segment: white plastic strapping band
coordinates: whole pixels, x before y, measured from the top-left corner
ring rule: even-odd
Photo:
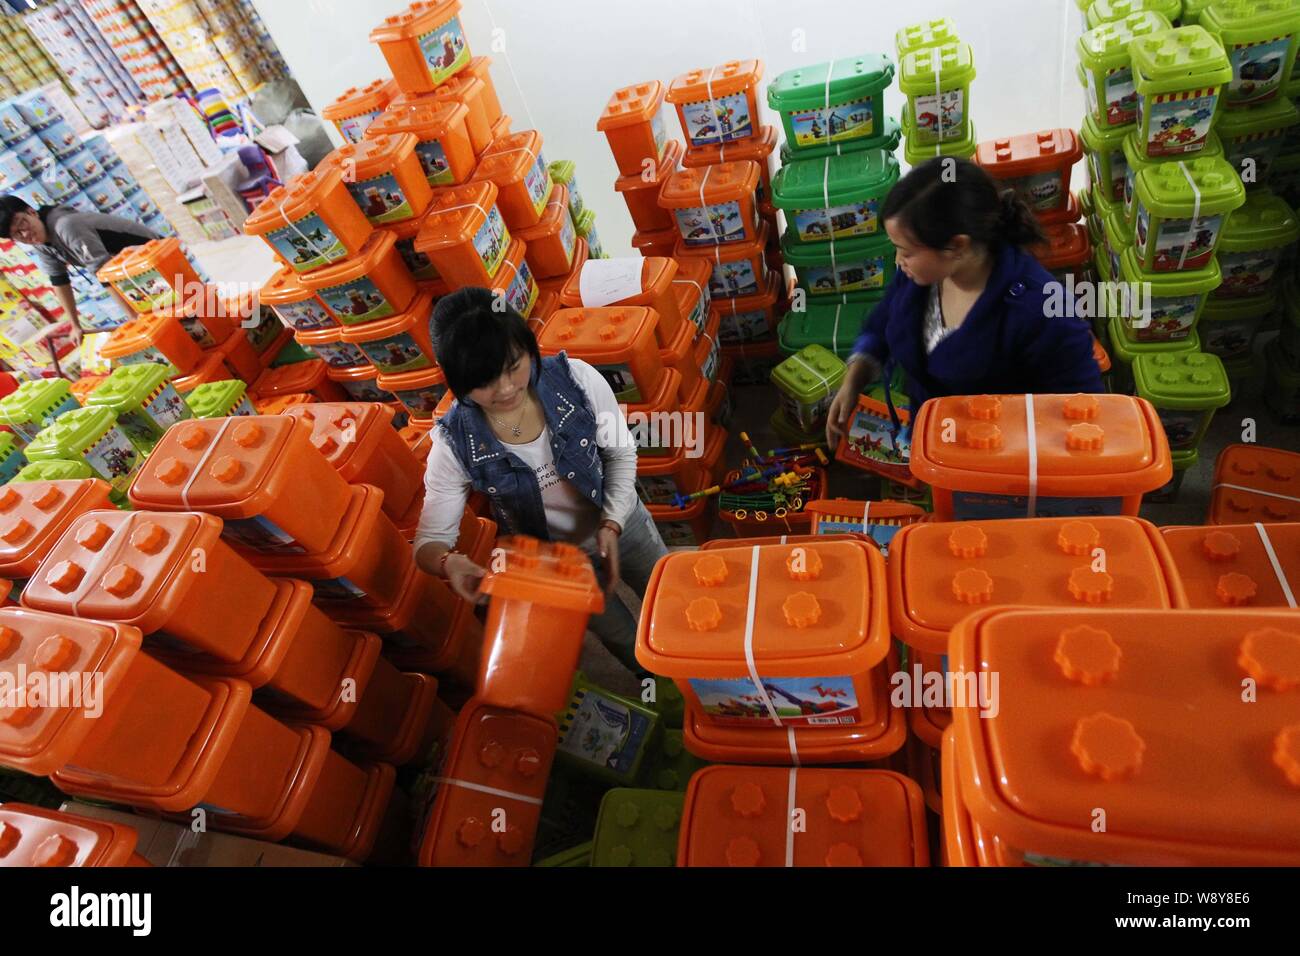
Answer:
[[[1025,396],[1028,467],[1028,492],[1027,517],[1035,517],[1038,492],[1038,460],[1035,416],[1033,394],[1028,392]]]
[[[869,526],[869,514],[871,502],[867,500],[864,505],[862,520],[864,531],[866,531]]]
[[[1188,169],[1185,162],[1180,160],[1178,164],[1180,169],[1191,187],[1194,195],[1193,211],[1187,234],[1184,239],[1182,250],[1179,260],[1178,269],[1182,270],[1189,251],[1192,240],[1196,232],[1197,224],[1200,218],[1200,212],[1202,197],[1199,189]]]
[[[538,806],[544,804],[542,799],[497,788],[487,786],[456,778],[439,776],[433,779],[439,784],[449,784],[457,787]]]
[[[838,356],[838,332],[843,304],[836,305],[835,318],[832,331],[832,351]]]
[[[132,527],[138,518],[147,513],[140,511],[132,511],[127,514],[125,521],[115,537],[117,542],[115,547],[101,549],[88,564],[82,576],[82,582],[99,580],[101,567],[109,565],[116,560],[130,538]],[[86,593],[71,600],[71,616],[78,617],[80,604],[93,588],[88,588]]]
[[[830,156],[824,158],[823,189],[823,198],[827,214],[826,220],[827,222],[832,275],[835,290],[838,294],[841,290],[841,286],[837,260],[834,232],[830,227],[829,206],[829,166]]]
[[[705,167],[705,172],[700,182],[699,197],[701,211],[708,225],[714,243],[721,242],[716,226],[710,213],[710,208],[705,199],[705,191],[708,180],[714,167],[712,165]]]
[[[786,826],[785,867],[794,867],[794,820],[793,815],[795,811],[797,769],[792,767],[789,771],[788,781]]]
[[[788,747],[792,765],[793,767],[797,767],[801,766],[798,752],[795,728],[792,725],[787,728],[787,737]]]
[[[833,56],[827,67],[826,79],[824,87],[823,108],[821,112],[826,132],[827,145],[833,144],[833,131],[830,120],[831,108],[829,91],[834,67],[836,62]]]
[[[938,139],[936,145],[936,157],[942,156],[942,149],[944,136],[943,131],[942,81],[942,68],[936,65],[935,73],[936,85],[935,93],[936,101],[936,132]],[[916,123],[916,116],[912,120]]]
[[[228,417],[222,423],[212,440],[199,459],[181,490],[180,496],[182,503],[186,509],[190,508],[189,494],[192,484],[197,480],[208,460],[214,452],[226,430],[236,421],[236,417]]]
[[[309,245],[316,255],[331,261],[314,241],[300,230],[295,222],[288,215],[286,209],[286,201],[282,198],[278,204],[278,208],[281,215],[288,227],[300,238]],[[343,256],[346,257],[346,249]]]
[[[828,379],[822,374],[800,357],[797,352],[789,357],[800,365],[814,376],[821,380],[826,396],[830,395],[832,390]]]
[[[1229,483],[1220,483],[1215,485],[1213,489],[1224,488],[1248,492],[1268,497],[1277,498],[1283,500],[1295,502],[1300,502],[1300,497],[1290,496],[1274,492],[1266,491],[1261,489]]]
[[[1297,603],[1292,589],[1270,539],[1266,527],[1263,523],[1256,522],[1255,527],[1268,557],[1277,580],[1289,607],[1293,609],[1297,608]]]
[[[750,678],[766,708],[771,719],[778,727],[783,725],[772,701],[758,674],[753,652],[753,642],[759,567],[760,548],[754,545],[751,550],[751,564],[743,650]]]

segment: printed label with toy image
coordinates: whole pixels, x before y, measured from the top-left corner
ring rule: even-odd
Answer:
[[[959,520],[1017,518],[1028,516],[1029,498],[1023,495],[1001,495],[954,491],[952,495],[954,519]],[[1118,515],[1122,513],[1123,499],[1118,497],[1076,498],[1039,497],[1036,501],[1034,517],[1091,517],[1107,515]]]
[[[756,293],[760,288],[760,277],[756,272],[751,260],[747,259],[729,263],[714,263],[709,282],[710,295],[719,298],[735,298]]]
[[[810,294],[815,295],[833,294],[863,290],[884,288],[886,266],[884,258],[876,257],[865,261],[829,266],[800,267],[799,271]]]
[[[357,325],[394,315],[396,311],[371,279],[364,277],[335,286],[317,290],[317,296],[327,305],[341,324],[349,326]]]
[[[454,16],[440,27],[417,38],[433,86],[438,86],[454,75],[470,62],[471,54],[459,18]]]
[[[739,202],[726,202],[703,207],[696,207],[675,210],[675,216],[679,231],[687,245],[710,245],[741,240],[745,238],[747,225],[741,217]]]
[[[202,319],[195,317],[184,317],[179,320],[180,324],[192,340],[202,348],[207,349],[215,346],[217,342]]]
[[[389,173],[370,179],[347,183],[347,187],[357,204],[372,224],[379,225],[406,220],[413,215],[412,208],[395,177]]]
[[[719,368],[721,357],[721,340],[714,340],[711,345],[704,359],[700,366],[702,377],[708,381],[713,381]]]
[[[273,307],[282,324],[297,330],[313,330],[337,325],[326,310],[313,300],[307,300],[302,302],[278,305]]]
[[[848,102],[810,111],[793,113],[789,119],[796,147],[813,146],[872,137],[875,133],[875,127],[872,98]]]
[[[169,382],[145,406],[145,411],[164,431],[172,425],[179,421],[192,418],[192,412],[175,388]]]
[[[539,295],[539,289],[526,262],[521,262],[518,273],[506,291],[506,300],[522,317],[527,318]]]
[[[83,458],[97,474],[117,491],[125,493],[130,486],[132,478],[143,460],[143,456],[121,431],[111,427],[103,436],[84,451]]]
[[[901,529],[903,525],[887,525],[872,523],[868,523],[865,529],[861,521],[837,521],[822,519],[817,523],[817,534],[843,534],[847,533],[866,534],[880,547],[882,553],[887,557],[889,545],[893,538]]]
[[[360,343],[362,349],[370,360],[381,373],[391,374],[431,367],[433,363],[423,352],[413,337],[405,332],[378,340]]]
[[[1016,194],[1034,211],[1038,213],[1054,211],[1063,207],[1069,194],[1062,186],[1062,176],[1058,170],[1014,179],[1010,183]]]
[[[422,170],[430,185],[435,186],[451,185],[454,179],[454,175],[441,142],[437,139],[417,142],[415,151],[421,166]]]
[[[639,753],[646,742],[653,725],[645,715],[631,710],[618,702],[588,690],[582,697],[558,743],[558,750],[584,761],[624,774],[631,773]]]
[[[504,260],[510,244],[510,235],[501,216],[498,208],[494,205],[472,241],[489,277],[494,276]]]
[[[398,399],[415,418],[427,418],[432,416],[446,391],[445,387],[420,390],[403,390],[395,393]]]
[[[362,141],[366,131],[382,111],[374,111],[365,114],[336,121],[337,126],[342,136],[351,143],[358,143]]]
[[[325,361],[327,365],[333,368],[351,368],[356,366],[369,364],[364,352],[351,343],[330,343],[310,346],[310,350]]]
[[[532,201],[536,213],[540,216],[548,203],[550,194],[554,185],[550,175],[549,168],[546,164],[543,155],[539,152],[537,159],[526,175],[525,186]]]
[[[688,681],[699,701],[703,712],[714,724],[749,725],[757,722],[771,724],[772,716],[768,703],[785,726],[845,726],[857,723],[860,717],[860,707],[852,678],[846,676],[760,678],[765,697],[749,678],[725,679],[692,678]]]
[[[662,106],[650,122],[655,149],[654,159],[656,163],[662,157],[667,141],[667,130],[664,115],[664,110]]]
[[[360,381],[348,381],[339,383],[349,395],[352,401],[367,402],[379,402],[387,400],[387,395],[377,387],[372,380],[362,380]]]
[[[637,382],[633,377],[630,367],[624,364],[601,364],[594,366],[610,386],[618,402],[636,404],[643,402],[642,393]]]
[[[313,579],[309,581],[314,590],[314,600],[344,601],[365,598],[368,593],[345,577],[338,577],[329,579]]]
[[[1219,254],[1219,262],[1223,277],[1222,285],[1215,291],[1217,295],[1248,296],[1264,292],[1274,277],[1280,260],[1280,248]]]
[[[588,245],[588,256],[592,259],[603,259],[605,256],[602,245],[595,226],[591,226],[585,237],[584,237]]]
[[[155,346],[149,346],[141,350],[121,357],[117,362],[122,365],[152,364],[169,365],[169,361]]]
[[[754,121],[750,113],[748,96],[744,93],[737,93],[695,103],[681,104],[681,110],[690,144],[696,147],[724,143],[749,138],[754,135]]]
[[[1105,120],[1107,126],[1121,126],[1134,122],[1137,118],[1137,108],[1138,96],[1131,68],[1123,67],[1109,71],[1105,79]],[[1090,80],[1093,75],[1089,73]]]
[[[939,95],[931,94],[913,97],[913,112],[917,141],[921,143],[932,143],[961,139],[967,134],[963,90],[944,91]]]
[[[782,391],[779,397],[779,405],[786,415],[787,420],[797,424],[799,428],[805,431],[811,431],[824,423],[825,417],[834,398],[834,394],[829,394],[810,404],[799,401]]]
[[[1172,341],[1189,337],[1202,297],[1198,295],[1184,296],[1152,298],[1150,302],[1150,322],[1144,324],[1140,316],[1124,319],[1139,341]]]
[[[864,396],[859,399],[859,407],[852,415],[848,432],[835,454],[837,459],[860,468],[900,480],[911,480],[910,465],[911,430],[905,426],[895,435],[892,421],[884,404]],[[906,426],[910,416],[904,410],[898,410],[901,425]]]
[[[1225,96],[1228,103],[1236,107],[1257,105],[1272,99],[1279,94],[1292,37],[1287,36],[1256,43],[1233,45],[1229,53],[1234,78],[1229,82]]]
[[[170,305],[176,300],[176,292],[157,270],[152,269],[112,284],[116,289],[136,312],[143,314],[158,310]]]
[[[1157,408],[1157,412],[1166,433],[1171,450],[1176,451],[1186,450],[1195,447],[1198,433],[1207,413],[1202,411],[1190,412]]]
[[[801,241],[818,241],[830,238],[840,238],[877,233],[880,229],[879,218],[880,200],[870,199],[863,202],[834,207],[795,211],[792,218],[797,235]]]
[[[273,311],[267,306],[260,306],[259,316],[256,323],[242,329],[248,341],[255,351],[260,354],[272,345],[279,334],[283,331],[283,327],[276,319]]]
[[[1139,96],[1139,108],[1141,115],[1150,110],[1147,143],[1147,154],[1152,157],[1180,155],[1198,151],[1203,148],[1211,128],[1218,97],[1216,93],[1187,99],[1163,99],[1158,96],[1153,104],[1148,104],[1146,97]]]
[[[693,309],[688,318],[690,322],[696,326],[697,333],[702,332],[707,324],[710,312],[710,299],[707,288],[702,288],[692,283],[700,291]]]
[[[563,219],[560,232],[560,240],[565,252],[567,262],[572,265],[576,244],[576,232],[571,214],[566,210],[563,214]]]
[[[440,277],[437,269],[425,254],[416,250],[411,239],[397,240],[396,247],[398,252],[413,277],[418,281],[429,281],[436,280]]]
[[[1154,252],[1150,267],[1154,271],[1161,272],[1199,269],[1208,265],[1213,256],[1213,251],[1224,220],[1222,214],[1198,219],[1168,219],[1161,221],[1154,243]],[[1139,230],[1143,226],[1139,219]]]
[[[344,259],[347,255],[347,249],[318,215],[311,213],[289,226],[267,233],[265,238],[297,273],[307,272]]]
[[[1199,330],[1203,351],[1219,356],[1224,362],[1250,354],[1253,337],[1260,323],[1258,318],[1239,321],[1222,321],[1204,322]]]
[[[577,183],[576,173],[571,176],[567,186],[569,193],[569,212],[575,221],[579,218],[586,207]]]
[[[154,422],[140,410],[120,413],[117,417],[116,422],[117,426],[136,447],[153,445],[162,436],[162,430],[155,426]]]

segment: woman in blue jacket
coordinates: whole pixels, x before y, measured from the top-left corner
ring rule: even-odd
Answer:
[[[937,157],[911,170],[889,193],[881,217],[896,249],[897,272],[857,338],[845,379],[830,408],[826,433],[833,448],[846,432],[861,390],[880,381],[890,381],[896,367],[904,371],[906,392],[914,408],[927,399],[943,395],[1100,392],[1102,388],[1088,324],[1077,317],[1053,315],[1048,303],[1053,277],[1023,248],[1044,240],[1042,229],[1028,207],[1010,190],[1003,193],[983,169],[965,160]]]

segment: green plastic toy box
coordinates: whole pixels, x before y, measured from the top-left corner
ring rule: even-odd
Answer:
[[[1145,155],[1154,159],[1197,152],[1203,148],[1218,107],[1221,89],[1233,76],[1227,55],[1219,41],[1198,25],[1171,29],[1133,39],[1130,45],[1138,103],[1138,143]]]
[[[1135,245],[1139,263],[1147,272],[1164,272],[1204,268],[1214,256],[1228,215],[1246,202],[1245,190],[1234,170],[1222,158],[1194,158],[1175,163],[1162,164],[1142,170],[1137,177],[1137,217],[1135,229]]]
[[[691,776],[698,770],[708,765],[706,761],[691,754],[685,747],[683,730],[666,728],[662,732],[648,756],[636,786],[649,789],[684,791]]]
[[[583,867],[591,867],[592,841],[588,841],[559,852],[533,863],[532,866],[546,868]]]
[[[826,414],[843,380],[846,369],[845,362],[835,354],[819,345],[813,344],[788,357],[772,370],[771,380],[779,392],[779,409],[784,413],[786,420],[804,432],[812,432],[824,426]]]
[[[1076,43],[1080,79],[1085,87],[1089,109],[1086,119],[1091,119],[1096,129],[1104,131],[1123,129],[1127,132],[1137,118],[1137,95],[1131,68],[1130,43],[1135,38],[1170,29],[1172,24],[1163,14],[1150,10],[1142,10],[1117,20],[1100,24],[1084,33]]]
[[[1231,65],[1232,77],[1223,94],[1225,107],[1229,109],[1258,106],[1282,95],[1290,81],[1296,54],[1297,33],[1300,29],[1300,9],[1293,0],[1217,0],[1201,12],[1197,24],[1218,39],[1227,52]]]
[[[977,149],[977,135],[975,125],[972,121],[969,125],[969,133],[965,139],[949,141],[940,144],[924,144],[905,129],[907,136],[904,146],[904,160],[909,167],[914,167],[932,158],[939,157],[957,158],[971,160]]]
[[[1261,295],[1246,297],[1229,297],[1211,296],[1205,304],[1198,323],[1198,330],[1204,352],[1216,355],[1226,364],[1251,355],[1253,342],[1266,317],[1273,314],[1279,304],[1294,295],[1294,281],[1289,277],[1280,284],[1282,291],[1280,298],[1276,290],[1270,289]]]
[[[883,121],[884,134],[869,140],[854,140],[838,142],[833,145],[807,147],[795,150],[786,141],[781,144],[779,155],[781,165],[784,166],[797,160],[820,159],[830,156],[839,156],[862,150],[878,149],[888,153],[896,152],[902,140],[904,130],[902,124],[891,116],[886,116]]]
[[[885,233],[829,243],[797,243],[788,232],[781,239],[782,253],[785,261],[795,269],[799,284],[810,298],[843,293],[873,293],[883,290],[892,277],[896,267],[894,247]]]
[[[780,114],[786,141],[797,156],[801,149],[878,139],[885,135],[884,91],[893,81],[895,70],[893,62],[883,54],[863,54],[789,70],[777,76],[767,87],[767,104]]]
[[[617,788],[609,791],[602,800],[592,843],[591,865],[597,867],[675,867],[679,828],[686,794],[676,791]]]
[[[59,460],[83,461],[92,468],[93,475],[109,483],[116,492],[125,494],[145,457],[118,426],[113,411],[106,406],[87,406],[67,412],[33,439],[26,449],[27,458],[33,462]]]
[[[1094,29],[1104,23],[1124,21],[1135,14],[1147,11],[1157,12],[1170,22],[1178,20],[1182,9],[1182,0],[1092,0],[1087,9],[1087,24],[1090,29]]]
[[[1215,129],[1223,145],[1225,158],[1236,171],[1248,188],[1267,185],[1272,169],[1283,149],[1289,130],[1300,127],[1300,112],[1287,97],[1278,97],[1250,109],[1224,110],[1216,120]]]
[[[0,430],[0,484],[4,484],[14,479],[27,462],[22,450],[22,444],[14,433]]]
[[[553,181],[564,184],[568,190],[570,215],[576,223],[586,208],[576,180],[576,164],[570,160],[555,160],[548,165]]]
[[[116,417],[117,428],[143,453],[147,454],[173,423],[193,417],[189,407],[168,380],[175,374],[175,367],[147,363],[117,367],[87,398],[87,407],[107,407]]]
[[[84,461],[46,460],[48,461],[30,462],[23,466],[12,480],[16,482],[54,480],[79,480],[95,476],[90,466]]]
[[[238,416],[257,416],[257,412],[246,395],[247,384],[240,380],[224,380],[198,385],[184,397],[194,417],[199,419]]]
[[[1300,364],[1283,350],[1279,341],[1275,340],[1265,348],[1266,375],[1264,395],[1267,406],[1287,424],[1300,424]]]
[[[899,62],[908,54],[917,50],[959,41],[959,37],[954,23],[950,18],[944,17],[904,26],[897,31],[895,38],[895,55]]]
[[[1125,316],[1122,325],[1125,340],[1137,344],[1179,341],[1188,338],[1196,327],[1211,292],[1223,281],[1219,263],[1213,256],[1207,265],[1199,269],[1167,273],[1147,273],[1140,268],[1134,247],[1129,247],[1122,256],[1119,280],[1140,291],[1146,307],[1140,314]]]
[[[1136,356],[1132,369],[1137,394],[1151,402],[1157,411],[1168,436],[1171,452],[1197,449],[1216,411],[1232,399],[1229,381],[1221,361],[1217,356],[1198,351],[1177,353],[1152,353]]]
[[[1104,194],[1110,201],[1118,204],[1123,202],[1127,165],[1123,144],[1131,127],[1099,127],[1092,115],[1086,115],[1082,125],[1080,135],[1086,151],[1091,187],[1095,192]]]
[[[932,146],[942,143],[959,142],[971,138],[970,107],[970,85],[976,74],[971,45],[958,41],[912,51],[902,59],[899,87],[907,97],[911,129],[906,129],[909,145]]]
[[[1122,260],[1125,252],[1133,247],[1133,235],[1117,210],[1110,213],[1103,222],[1104,247],[1109,258],[1109,271],[1113,280],[1118,281],[1122,278]]]
[[[37,434],[57,420],[62,414],[80,407],[70,390],[69,381],[60,378],[30,380],[23,383],[14,391],[0,400],[0,423],[6,424],[24,444],[35,438]]]
[[[1204,11],[1211,3],[1218,2],[1218,0],[1182,0],[1182,11],[1180,18],[1182,25],[1199,25],[1200,18]]]
[[[1112,365],[1111,374],[1112,391],[1121,394],[1134,394],[1135,384],[1132,367],[1137,355],[1167,352],[1201,352],[1200,341],[1197,330],[1193,329],[1187,338],[1179,341],[1138,343],[1130,340],[1124,332],[1121,317],[1113,316],[1109,319],[1107,343]]]
[[[1171,164],[1177,164],[1178,160],[1169,158],[1154,160],[1146,156],[1141,150],[1136,132],[1130,132],[1123,141],[1126,168],[1123,207],[1125,216],[1131,227],[1136,227],[1136,181],[1138,173],[1145,169]],[[1221,140],[1212,130],[1204,147],[1196,156],[1200,158],[1224,157],[1224,151]]]
[[[595,224],[596,215],[594,210],[589,208],[584,210],[580,217],[575,222],[575,232],[587,242],[589,259],[601,259],[606,258]]]
[[[1218,249],[1218,260],[1223,273],[1223,283],[1216,296],[1258,296],[1272,285],[1286,251],[1300,238],[1300,220],[1289,205],[1266,187],[1250,191],[1246,203],[1232,213],[1224,226]]]
[[[792,355],[810,345],[818,345],[842,359],[847,359],[852,353],[854,343],[875,303],[838,303],[825,305],[810,301],[804,310],[786,312],[778,326],[778,340],[782,353]]]
[[[659,717],[652,709],[636,701],[597,686],[578,673],[574,680],[571,700],[565,711],[557,716],[560,733],[556,756],[557,761],[617,785],[633,785],[641,770],[646,754],[659,728]]]
[[[786,234],[799,242],[823,242],[831,238],[838,240],[883,233],[884,228],[879,216],[885,199],[900,177],[897,158],[882,150],[860,150],[842,155],[813,160],[797,160],[782,167],[773,178],[773,202],[776,207],[785,211],[788,225]]]
[[[676,685],[671,679],[654,676],[655,696],[652,706],[660,717],[663,728],[682,730],[685,708],[685,699]]]

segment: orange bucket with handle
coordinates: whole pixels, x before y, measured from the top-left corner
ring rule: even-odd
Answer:
[[[372,225],[380,226],[421,216],[425,212],[432,195],[432,190],[416,152],[417,140],[414,134],[404,132],[376,135],[372,129],[362,141],[344,145],[327,156],[320,165],[339,169],[349,192]]]
[[[362,87],[352,87],[346,90],[321,110],[321,116],[335,125],[343,139],[350,143],[360,142],[368,129],[383,113],[397,91],[397,83],[391,79],[378,79]]]
[[[432,92],[468,66],[472,57],[459,16],[462,5],[456,0],[435,0],[428,2],[416,1],[400,14],[385,18],[369,35],[370,41],[378,45],[399,87],[405,94],[419,94]]]
[[[512,229],[524,229],[537,225],[542,219],[554,184],[542,150],[542,135],[535,130],[525,130],[494,142],[482,156],[473,176],[473,181],[491,181],[499,188],[497,202],[507,225]]]
[[[297,274],[307,273],[360,254],[374,229],[349,192],[339,169],[324,168],[297,176],[270,193],[245,220],[243,228],[246,234],[261,237],[284,264]]]
[[[429,186],[436,188],[460,184],[468,181],[477,162],[466,126],[469,110],[463,103],[422,97],[391,106],[367,129],[367,137],[388,136],[406,133],[413,134],[417,140],[413,151]]]
[[[621,176],[640,176],[647,161],[657,166],[667,143],[667,134],[662,112],[665,95],[663,84],[657,79],[648,82],[618,89],[612,95],[597,122],[597,129],[605,134]]]

